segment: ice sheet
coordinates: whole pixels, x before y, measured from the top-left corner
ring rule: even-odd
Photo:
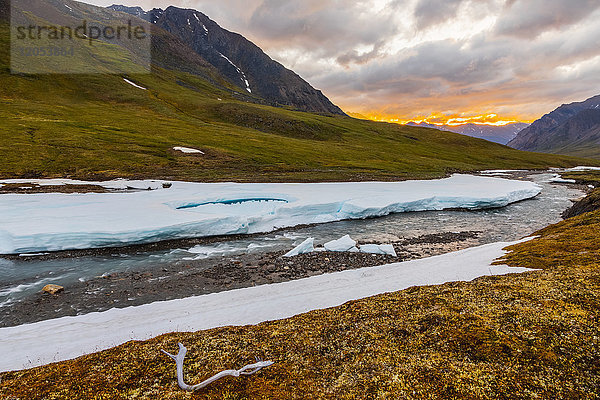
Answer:
[[[297,183],[275,183],[257,184],[172,182],[171,188],[128,193],[46,194],[0,194],[0,254],[36,253],[50,251],[119,246],[183,238],[267,232],[284,227],[381,216],[400,212],[434,210],[453,208],[476,209],[505,206],[511,203],[534,197],[541,191],[541,187],[531,182],[469,175],[455,175],[447,179],[397,182],[324,183],[307,184]],[[160,181],[115,181],[111,186],[163,188]]]

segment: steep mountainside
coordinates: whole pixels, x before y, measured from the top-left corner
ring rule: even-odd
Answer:
[[[470,123],[466,124],[452,126],[446,125],[440,125],[428,124],[424,122],[418,123],[411,122],[406,125],[413,126],[427,127],[440,130],[453,132],[483,139],[502,144],[506,144],[516,136],[518,132],[529,125],[525,123],[513,123],[502,126],[497,126],[477,124]]]
[[[555,110],[536,121],[530,126],[521,131],[508,145],[521,150],[536,151],[596,157],[600,157],[600,146],[597,135],[599,127],[596,122],[596,111],[600,111],[600,94],[584,101],[562,105]]]
[[[287,69],[264,53],[260,48],[240,35],[226,30],[199,11],[170,7],[165,10],[154,9],[146,13],[141,8],[112,5],[110,9],[126,12],[146,19],[181,39],[188,46],[214,66],[232,83],[245,92],[256,95],[266,100],[269,104],[288,106],[304,111],[343,115],[343,111],[317,90],[292,71]]]

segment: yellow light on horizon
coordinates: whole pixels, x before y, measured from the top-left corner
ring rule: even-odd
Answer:
[[[402,118],[394,116],[390,116],[373,113],[360,113],[365,117],[374,121],[395,123],[404,125],[411,122],[416,124],[425,123],[438,126],[457,126],[471,123],[477,125],[504,126],[513,123],[529,123],[534,122],[514,117],[501,117],[494,113],[467,116],[461,115],[447,115],[436,113],[426,116],[420,116],[412,118]]]

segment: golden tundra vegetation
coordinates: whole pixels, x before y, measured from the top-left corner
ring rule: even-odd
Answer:
[[[23,371],[0,374],[0,396],[4,399],[318,399],[429,399],[439,398],[492,399],[532,398],[549,399],[596,399],[600,391],[600,209],[565,220],[537,232],[538,238],[512,247],[510,253],[500,262],[538,270],[518,275],[484,277],[471,282],[450,283],[438,286],[418,287],[350,302],[338,307],[315,311],[284,320],[263,323],[255,326],[227,327],[192,333],[167,334],[148,341],[130,342],[115,348],[64,362]],[[174,363],[159,350],[175,352],[180,341],[188,348],[185,370],[187,381],[193,385],[223,369],[239,368],[254,361],[255,356],[275,361],[274,365],[248,377],[223,379],[193,394],[180,390],[177,385]]]

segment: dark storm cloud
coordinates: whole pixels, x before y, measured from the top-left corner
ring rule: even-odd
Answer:
[[[416,27],[419,29],[424,29],[429,27],[446,21],[455,17],[458,9],[463,0],[420,0],[415,8],[414,15],[416,22]]]
[[[338,0],[306,0],[301,2],[296,0],[263,0],[250,17],[248,27],[256,35],[273,46],[293,46],[311,51],[315,51],[325,57],[339,58],[342,64],[355,61],[359,63],[367,61],[377,54],[382,42],[398,33],[400,27],[394,20],[394,9],[390,8],[381,13],[368,13],[370,2],[366,0],[350,2]],[[354,48],[360,45],[373,47],[364,54],[355,53]]]

